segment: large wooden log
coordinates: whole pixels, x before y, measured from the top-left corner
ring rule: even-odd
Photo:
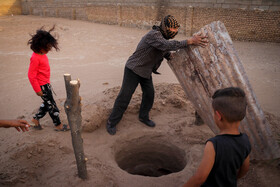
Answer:
[[[69,74],[64,74],[65,83],[67,96],[64,106],[66,112],[69,125],[71,130],[72,142],[76,160],[78,172],[78,176],[82,179],[87,179],[86,159],[84,155],[83,142],[83,140],[81,136],[81,123],[82,119],[81,112],[81,97],[79,96],[79,92],[80,82],[76,80],[71,80],[71,75]]]
[[[175,74],[190,101],[194,104],[194,106],[204,121],[216,135],[219,131],[214,121],[211,103],[211,97],[217,89],[233,86],[241,87],[245,91],[248,103],[247,113],[245,119],[241,122],[240,131],[248,134],[252,147],[251,158],[259,160],[278,158],[280,157],[280,152],[278,143],[273,139],[269,123],[268,123],[252,89],[242,64],[235,50],[231,39],[223,23],[219,21],[217,21],[203,27],[198,33],[208,36],[209,44],[206,48],[195,46],[189,46],[188,48],[180,50],[174,54],[174,58],[168,62],[169,65]]]

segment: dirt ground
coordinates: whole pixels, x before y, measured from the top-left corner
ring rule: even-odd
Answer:
[[[29,121],[40,105],[41,100],[34,92],[27,78],[30,57],[32,52],[26,44],[32,34],[44,24],[47,29],[56,23],[56,33],[59,37],[60,52],[53,51],[48,54],[51,68],[51,82],[56,94],[55,99],[61,111],[62,122],[67,123],[66,117],[63,107],[66,95],[63,74],[70,73],[73,79],[79,78],[81,82],[80,93],[82,97],[83,137],[85,154],[88,159],[87,164],[88,180],[82,181],[77,176],[77,171],[70,132],[57,132],[53,130],[53,126],[49,115],[40,120],[44,130],[36,131],[32,129],[25,133],[20,133],[13,129],[0,128],[0,186],[97,186],[104,187],[153,186],[170,187],[181,186],[195,171],[201,158],[205,141],[214,135],[207,125],[195,125],[194,109],[191,103],[186,98],[174,74],[164,61],[159,70],[162,74],[153,76],[156,92],[155,103],[151,112],[151,117],[158,125],[154,128],[147,127],[138,121],[138,112],[141,99],[141,89],[137,90],[122,120],[117,127],[117,134],[113,137],[105,131],[105,122],[111,110],[121,84],[124,66],[127,59],[134,51],[141,38],[147,31],[134,28],[128,28],[55,18],[44,18],[32,16],[5,16],[0,18],[0,119],[9,119],[20,118]],[[280,142],[280,130],[279,126],[280,118],[280,44],[273,43],[240,42],[235,41],[234,45],[243,64],[256,95],[271,125],[274,137]],[[245,187],[252,186],[280,186],[280,159],[263,161],[251,161],[250,169],[247,175],[239,181],[239,186]],[[185,35],[179,35],[175,38],[179,40],[185,39]],[[138,162],[145,159],[145,164]]]

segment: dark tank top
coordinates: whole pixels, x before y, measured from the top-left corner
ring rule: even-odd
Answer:
[[[215,157],[215,161],[212,169],[208,177],[202,187],[237,187],[237,173],[238,171],[249,154],[251,150],[251,146],[247,135],[241,133],[238,135],[232,135],[226,134],[222,135],[218,135],[206,141],[212,141],[216,153]]]

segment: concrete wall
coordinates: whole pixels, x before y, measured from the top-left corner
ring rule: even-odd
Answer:
[[[204,25],[217,20],[224,22],[232,38],[236,40],[263,41],[280,42],[280,0],[22,0],[22,13],[41,16],[58,17],[91,21],[100,23],[111,24],[116,24],[123,26],[145,28],[151,28],[151,25],[158,24],[164,15],[173,14],[181,25],[181,32],[189,36],[198,30]]]
[[[0,16],[7,15],[21,14],[21,0],[0,0]]]

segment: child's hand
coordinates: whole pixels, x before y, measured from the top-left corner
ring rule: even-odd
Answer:
[[[30,126],[27,121],[23,120],[14,120],[12,121],[11,122],[11,127],[15,127],[20,133],[21,129],[23,132],[30,130],[28,129]]]
[[[40,92],[36,92],[37,95],[42,97],[43,96],[43,92],[41,90]]]
[[[28,131],[28,129],[30,126],[27,121],[23,120],[19,120],[21,119],[17,120],[0,120],[0,127],[6,127],[4,128],[15,127],[20,133],[21,129],[23,132]]]

